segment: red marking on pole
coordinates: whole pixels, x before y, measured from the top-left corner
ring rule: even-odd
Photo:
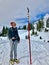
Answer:
[[[30,37],[30,24],[28,20],[28,36],[29,44],[29,48],[30,60],[30,64],[32,64],[31,52],[31,48]]]

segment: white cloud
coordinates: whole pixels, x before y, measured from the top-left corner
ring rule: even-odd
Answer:
[[[0,25],[8,25],[10,21],[14,20],[14,18],[22,17],[26,17],[27,15],[27,11],[26,7],[28,6],[30,9],[30,16],[34,17],[41,12],[45,12],[49,10],[48,7],[49,9],[49,0],[0,0]]]

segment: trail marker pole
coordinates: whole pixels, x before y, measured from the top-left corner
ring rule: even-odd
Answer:
[[[28,22],[28,34],[29,46],[29,50],[30,60],[30,64],[32,64],[32,60],[31,53],[31,48],[30,37],[30,21],[29,12],[29,8],[27,8],[27,12]]]

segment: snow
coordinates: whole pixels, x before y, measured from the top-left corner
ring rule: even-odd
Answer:
[[[44,17],[43,22],[44,20],[44,27],[48,29],[49,29],[49,28],[46,27],[46,22],[49,17],[49,14],[46,14]]]
[[[49,39],[49,32],[48,32],[40,31],[42,32],[37,32],[38,34],[38,36],[35,35],[31,36],[31,40],[33,40],[38,41],[36,40],[41,41],[43,42],[43,41],[47,42]],[[42,38],[43,39],[40,39],[40,35]]]
[[[33,35],[32,37],[31,35],[31,51],[32,53],[31,52],[32,58],[32,65],[49,65],[49,43],[46,41],[49,40],[49,32],[47,32],[41,31],[43,32],[38,32],[38,36]],[[19,34],[21,38],[20,43],[18,43],[18,47],[17,51],[18,55],[18,59],[20,60],[20,63],[18,64],[15,63],[14,65],[30,65],[29,58],[29,45],[28,40],[25,39],[25,36],[29,34],[28,33],[27,30],[19,30]],[[10,43],[8,39],[8,37],[0,37],[0,65],[9,65],[10,53]],[[40,40],[39,37],[41,36],[43,39]],[[45,39],[45,43],[44,41]],[[30,32],[31,32],[31,31],[30,30]]]

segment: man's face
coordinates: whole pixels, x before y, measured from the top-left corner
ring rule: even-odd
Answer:
[[[12,27],[16,27],[16,24],[14,23],[13,22]]]

